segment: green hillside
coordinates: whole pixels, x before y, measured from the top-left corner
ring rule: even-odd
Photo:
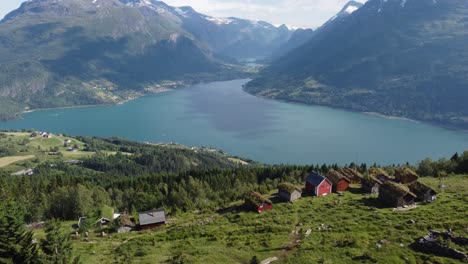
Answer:
[[[267,166],[230,157],[220,151],[202,148],[191,148],[178,145],[154,145],[137,143],[119,139],[104,139],[55,135],[48,137],[31,137],[32,132],[6,132],[0,134],[0,228],[2,236],[19,237],[11,230],[30,235],[42,243],[32,244],[22,238],[18,248],[40,246],[36,257],[34,250],[17,252],[4,243],[0,243],[0,249],[10,253],[0,253],[0,259],[31,254],[38,259],[49,255],[43,239],[48,235],[47,241],[58,238],[49,231],[59,227],[64,240],[56,245],[67,245],[69,239],[73,250],[61,257],[80,256],[81,263],[259,263],[255,261],[278,257],[278,263],[459,263],[454,259],[415,251],[411,244],[432,229],[442,231],[450,229],[456,236],[466,236],[468,223],[466,219],[468,188],[468,152],[438,161],[424,160],[412,168],[421,176],[419,180],[438,191],[437,200],[429,204],[419,202],[417,207],[398,210],[385,206],[375,195],[364,194],[359,183],[342,195],[332,194],[322,197],[313,197],[304,193],[301,199],[292,203],[281,202],[275,195],[279,183],[288,182],[301,187],[310,170],[323,173],[340,168],[336,165],[290,166]],[[137,213],[163,207],[167,215],[166,225],[152,230],[117,234],[118,222],[102,227],[91,224],[101,217],[111,215],[111,211],[123,213],[129,217],[137,217]],[[242,205],[244,196],[252,191],[259,192],[273,201],[273,209],[260,214],[246,210]],[[84,227],[77,230],[71,229],[80,216],[87,216]],[[364,175],[370,174],[367,165],[350,165]],[[59,218],[61,227],[53,223],[45,229],[40,222]],[[468,248],[464,245],[441,241],[458,250],[467,252]],[[384,167],[387,174],[395,175],[397,167]],[[32,169],[33,174],[11,174],[24,169]],[[24,223],[32,224],[25,229]]]

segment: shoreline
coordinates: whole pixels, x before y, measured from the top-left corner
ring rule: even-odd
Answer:
[[[91,104],[84,105],[68,106],[54,107],[44,108],[32,109],[23,111],[19,114],[26,114],[35,112],[40,111],[56,110],[65,109],[86,108],[91,107],[97,107],[114,106],[123,105],[130,102],[143,97],[148,96],[160,94],[170,92],[176,89],[181,88],[179,87],[175,88],[171,89],[172,88],[161,89],[160,91],[152,92],[145,93],[134,97],[118,101],[114,103]]]
[[[283,99],[277,99],[265,96],[258,95],[250,92],[246,91],[245,86],[241,89],[248,94],[260,98],[273,101],[277,101],[292,104],[296,104],[300,105],[309,106],[321,107],[336,110],[367,115],[381,118],[391,120],[397,120],[409,122],[419,124],[423,124],[448,130],[461,132],[468,133],[468,129],[466,129],[445,123],[435,121],[421,120],[403,117],[394,116],[382,114],[377,112],[367,111],[362,112],[347,108],[334,107],[326,105],[316,104],[311,104],[299,101]]]

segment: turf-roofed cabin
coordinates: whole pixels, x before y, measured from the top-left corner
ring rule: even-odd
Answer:
[[[369,169],[369,175],[374,177],[383,183],[389,181],[393,181],[394,179],[394,177],[390,176],[387,172],[380,168],[374,167],[373,167]]]
[[[256,192],[252,192],[248,194],[247,194],[245,198],[245,202],[244,204],[246,208],[246,209],[255,211],[259,213],[260,213],[266,210],[271,210],[272,208],[272,204],[271,200],[268,199],[261,195],[260,193]]]
[[[339,170],[339,174],[340,173],[351,181],[352,184],[358,184],[362,183],[363,177],[364,176],[354,169],[348,167],[342,168],[344,169]]]
[[[332,170],[327,173],[326,177],[332,184],[332,191],[335,192],[344,192],[348,190],[350,182],[351,181],[338,172],[334,170]]]
[[[410,191],[417,195],[417,200],[419,201],[428,202],[432,202],[436,200],[437,196],[437,192],[433,189],[427,185],[418,181],[416,181],[409,185],[409,187]]]
[[[380,185],[382,185],[382,182],[373,176],[371,175],[368,176],[363,178],[362,183],[362,189],[367,192],[371,194],[378,194],[379,192]]]
[[[316,172],[311,172],[306,179],[306,191],[316,196],[320,196],[330,194],[332,191],[332,183],[323,176]]]
[[[165,211],[163,210],[154,210],[152,211],[148,211],[139,213],[139,217],[140,227],[141,230],[146,230],[155,228],[166,224],[166,218]]]
[[[291,202],[297,200],[301,198],[301,190],[292,184],[290,183],[282,183],[278,185],[278,194],[280,198],[286,201]]]
[[[400,168],[396,170],[395,176],[395,180],[400,183],[405,184],[409,184],[413,183],[417,181],[419,177],[416,172],[408,168],[404,167],[405,168]]]
[[[417,196],[409,190],[408,186],[388,181],[390,182],[383,183],[380,187],[379,194],[379,198],[381,202],[385,204],[396,208],[409,206],[414,205],[414,201]]]

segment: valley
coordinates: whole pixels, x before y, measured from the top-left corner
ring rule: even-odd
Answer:
[[[468,262],[468,29],[468,4],[466,0],[345,0],[308,1],[214,0],[204,1],[158,0],[18,0],[15,11],[0,4],[0,12],[9,11],[0,22],[0,263],[13,264],[148,263],[190,264],[195,263],[291,264],[312,263],[455,264]]]
[[[288,103],[260,98],[244,92],[243,87],[249,79],[237,80],[196,85],[151,96],[143,97],[121,105],[47,110],[27,113],[22,120],[0,122],[0,129],[36,129],[57,134],[82,135],[106,137],[118,137],[145,142],[173,142],[185,145],[213,147],[234,155],[270,164],[361,163],[389,165],[394,164],[415,163],[426,157],[437,159],[468,149],[468,133],[462,131],[450,130],[417,122],[400,119],[394,119],[321,107]]]

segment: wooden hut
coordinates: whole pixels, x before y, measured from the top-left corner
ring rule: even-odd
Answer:
[[[373,167],[369,169],[369,175],[372,176],[382,182],[393,181],[394,179],[394,177],[390,176],[387,172],[380,168],[374,167]]]
[[[418,201],[431,202],[435,201],[437,197],[437,192],[433,189],[427,185],[418,181],[416,181],[409,185],[409,187],[410,191],[417,195],[416,196]]]
[[[364,177],[356,170],[348,167],[342,168],[344,169],[339,170],[339,174],[340,173],[351,181],[352,184],[361,184]]]
[[[252,192],[245,196],[245,202],[244,204],[247,209],[255,211],[259,213],[260,213],[266,210],[271,210],[272,208],[272,202],[268,199],[262,196],[260,193],[256,192]]]
[[[148,211],[139,213],[139,217],[140,227],[142,230],[146,230],[158,227],[166,224],[166,218],[165,211],[163,210],[151,210],[153,211]]]
[[[292,184],[290,183],[282,183],[278,185],[278,194],[280,198],[286,201],[291,202],[297,200],[301,198],[301,190]]]
[[[395,180],[400,183],[405,184],[409,184],[413,183],[417,181],[419,177],[416,172],[406,167],[402,167],[404,168],[398,168],[396,171],[395,176]]]
[[[327,173],[326,177],[332,184],[332,191],[335,192],[343,192],[348,190],[350,182],[350,180],[338,172],[334,170],[332,170]]]
[[[414,205],[414,201],[417,196],[409,190],[407,186],[389,181],[384,183],[380,186],[379,193],[379,198],[381,201],[383,203],[396,208]]]
[[[332,185],[330,181],[328,180],[323,176],[316,172],[311,172],[307,178],[306,179],[306,191],[316,196],[319,196],[326,195],[332,192]]]
[[[376,178],[372,176],[367,176],[369,177],[364,177],[362,180],[362,189],[371,194],[378,194],[379,192],[380,185],[382,185],[382,182]]]

